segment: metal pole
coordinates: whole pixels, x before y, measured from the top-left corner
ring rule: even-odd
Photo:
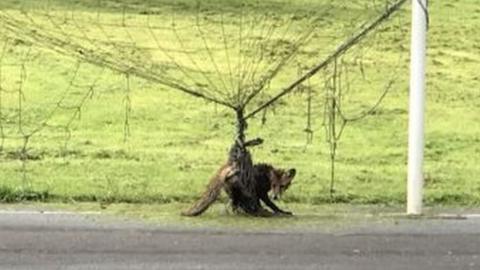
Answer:
[[[410,93],[409,124],[408,170],[407,201],[407,214],[414,215],[422,215],[423,181],[424,135],[425,90],[426,83],[425,79],[426,59],[426,40],[428,17],[427,0],[412,0],[412,25],[411,48],[411,70]]]

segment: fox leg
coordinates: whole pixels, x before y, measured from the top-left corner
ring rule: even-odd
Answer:
[[[272,202],[268,196],[269,195],[263,195],[261,198],[262,201],[270,208],[275,212],[273,213],[278,213],[288,215],[293,215],[292,212],[286,211],[285,211],[281,209]]]

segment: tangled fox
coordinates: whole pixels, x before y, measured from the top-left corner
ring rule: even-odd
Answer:
[[[296,174],[296,170],[292,168],[287,170],[275,168],[268,164],[256,164],[253,167],[255,189],[257,202],[259,206],[261,201],[267,206],[276,214],[281,214],[292,215],[292,213],[281,209],[270,200],[268,193],[271,191],[274,200],[278,199],[288,188]],[[212,178],[201,198],[189,209],[181,214],[185,216],[198,216],[207,210],[209,206],[213,204],[220,194],[223,188],[232,200],[232,207],[236,210],[242,203],[242,196],[241,191],[236,186],[236,181],[239,173],[237,167],[228,162],[219,169],[217,173]],[[266,210],[261,207],[252,214],[264,215]]]

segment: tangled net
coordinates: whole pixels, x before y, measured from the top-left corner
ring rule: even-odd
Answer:
[[[181,1],[169,5],[147,6],[107,0],[99,0],[84,9],[72,9],[50,1],[27,7],[0,8],[0,41],[3,45],[0,57],[0,150],[6,138],[23,141],[18,154],[24,165],[29,158],[27,149],[30,138],[46,128],[63,130],[67,139],[70,135],[70,124],[81,115],[81,110],[98,88],[115,88],[119,85],[111,85],[101,80],[105,73],[116,73],[123,81],[121,88],[125,91],[125,137],[129,135],[130,95],[130,81],[133,77],[190,95],[232,109],[237,123],[237,135],[234,143],[240,150],[236,162],[243,173],[242,180],[247,190],[252,190],[252,162],[246,144],[247,121],[295,90],[319,72],[331,72],[332,65],[337,66],[342,56],[372,33],[400,9],[407,0],[389,1],[353,1],[347,5],[330,1],[319,3],[315,7],[297,8],[292,12],[280,8],[275,12],[259,3],[255,4],[245,1],[229,7],[220,6],[210,2],[187,6]],[[46,104],[37,103],[27,109],[25,105],[28,76],[33,76],[43,61],[61,61],[72,64],[51,72],[58,80],[59,88],[46,98],[41,86],[29,93],[36,98],[42,97]],[[302,62],[302,71],[298,74],[285,67]],[[349,15],[348,8],[362,9],[354,19]],[[338,33],[322,33],[323,28],[332,29],[332,24],[337,25]],[[92,74],[83,66],[99,71]],[[268,86],[283,84],[279,90]],[[341,18],[334,18],[331,14],[340,14]],[[309,61],[301,61],[307,55]],[[291,82],[284,86],[286,78]],[[312,92],[309,93],[311,107]]]

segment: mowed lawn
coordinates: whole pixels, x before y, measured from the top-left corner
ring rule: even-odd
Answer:
[[[124,75],[33,46],[34,57],[26,61],[23,94],[5,89],[18,89],[23,59],[29,46],[20,40],[10,41],[2,59],[1,123],[3,128],[3,148],[0,154],[0,202],[21,200],[131,202],[144,203],[191,202],[202,192],[210,177],[225,160],[234,136],[234,114],[228,109],[132,76],[127,83]],[[336,202],[397,205],[405,202],[408,110],[409,10],[407,5],[379,34],[367,40],[362,49],[354,50],[348,61],[361,54],[362,63],[352,64],[351,73],[356,79],[352,81],[343,105],[348,115],[356,115],[373,105],[392,75],[396,80],[387,97],[371,116],[347,125],[338,146],[334,197],[330,197],[330,155],[323,124],[325,95],[323,71],[309,82],[314,90],[312,106],[313,142],[307,145],[307,96],[305,92],[288,95],[266,114],[266,123],[262,124],[261,115],[249,121],[248,137],[263,137],[265,144],[253,150],[254,160],[286,168],[295,167],[298,173],[293,185],[283,198],[285,202],[320,204]],[[480,102],[480,8],[475,0],[458,1],[435,1],[431,3],[429,37],[425,161],[425,200],[430,205],[445,204],[476,205],[480,204]],[[175,13],[177,23],[186,25],[199,14],[194,1],[147,1],[113,1],[104,1],[101,9],[95,6],[96,1],[45,1],[69,19],[73,14],[86,26],[82,16],[100,17],[105,21],[126,18],[126,23],[145,24],[145,11],[152,4],[161,14],[150,18],[158,26],[171,24],[171,17],[164,14]],[[375,15],[377,11],[366,13],[360,1],[352,1],[341,8],[332,8],[322,18],[331,22],[316,30],[316,36],[294,63],[290,63],[271,85],[268,94],[274,93],[294,80],[298,69],[296,62],[309,65],[320,61],[353,31],[352,20],[358,27],[362,20]],[[270,16],[291,16],[288,12],[298,12],[308,17],[308,10],[325,9],[324,1],[303,0],[299,1],[276,0],[263,2],[256,10],[254,0],[250,12],[270,11]],[[0,3],[2,11],[15,15],[24,11],[34,14],[41,4],[34,1],[8,1]],[[218,6],[223,4],[229,16],[237,16],[238,1],[207,1],[205,13],[219,17]],[[51,120],[28,140],[26,153],[22,154],[23,134],[35,129],[52,113]],[[80,113],[76,109],[58,108],[59,104],[82,105]],[[89,33],[94,36],[106,35],[91,29]],[[192,29],[190,35],[195,36],[199,30]],[[29,158],[25,162],[20,161],[23,154]],[[89,90],[101,72],[99,81]],[[121,8],[127,2],[129,8]]]

